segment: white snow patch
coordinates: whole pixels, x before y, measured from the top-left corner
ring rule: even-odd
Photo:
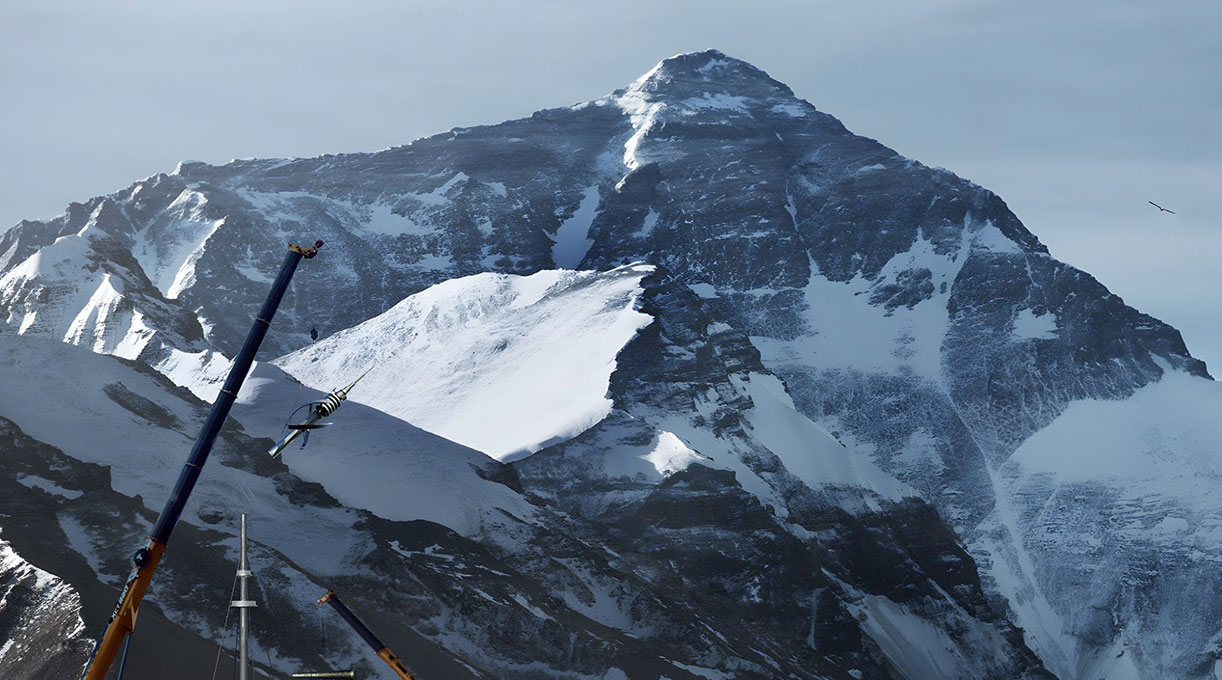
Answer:
[[[459,184],[467,182],[470,178],[464,172],[458,172],[439,187],[430,192],[423,194],[416,193],[406,195],[426,205],[433,206],[448,204],[451,200],[448,196],[449,191]]]
[[[931,241],[920,237],[907,252],[896,254],[881,270],[876,280],[869,280],[859,275],[847,282],[834,282],[819,273],[817,265],[811,260],[812,275],[804,291],[806,309],[804,314],[813,333],[788,340],[757,336],[751,340],[760,350],[767,366],[782,366],[794,363],[816,364],[825,369],[840,369],[922,377],[942,385],[941,345],[949,324],[947,305],[953,282],[967,257],[971,235],[966,228],[960,247],[952,253],[939,254]],[[880,284],[895,280],[902,272],[929,269],[933,291],[931,296],[910,308],[901,305],[888,310],[881,305],[865,304]],[[752,291],[758,294],[770,294],[775,291]]]
[[[450,199],[444,194],[459,182],[467,179],[463,172],[435,190],[425,193],[407,193],[383,197],[375,203],[360,203],[349,200],[301,191],[259,192],[238,188],[237,193],[257,211],[275,222],[282,221],[286,215],[296,215],[308,221],[317,211],[322,210],[348,228],[375,236],[391,238],[406,235],[424,236],[435,233],[437,229],[427,211],[445,205]],[[282,238],[293,238],[288,233],[281,233]]]
[[[641,228],[636,233],[637,236],[641,238],[645,238],[651,235],[659,219],[659,214],[651,207],[643,221]]]
[[[0,540],[0,612],[5,613],[14,629],[38,629],[47,623],[44,619],[49,616],[57,618],[64,609],[72,609],[75,614],[72,626],[61,633],[65,642],[80,635],[84,629],[84,623],[80,617],[80,598],[76,591],[62,579],[33,565],[16,553],[6,541]],[[21,667],[23,659],[28,659],[42,651],[18,646],[17,637],[0,644],[0,667],[15,668]],[[9,598],[15,589],[22,589],[25,601],[19,604],[16,613],[11,609]]]
[[[500,484],[482,479],[473,471],[488,460],[482,454],[436,436],[360,403],[350,398],[330,420],[335,425],[312,434],[305,449],[296,442],[282,453],[282,459],[300,478],[322,484],[328,493],[347,506],[364,508],[383,518],[402,521],[424,519],[448,526],[464,536],[476,533],[500,507],[520,519],[533,517],[533,510],[518,494]],[[356,374],[317,390],[302,385],[271,364],[257,363],[243,387],[232,415],[250,432],[280,437],[286,417],[301,404],[321,399],[327,391],[351,383]],[[367,385],[364,380],[353,391],[353,397]],[[366,380],[374,378],[376,370]]]
[[[1023,339],[1050,339],[1057,337],[1057,316],[1051,312],[1036,316],[1031,309],[1023,309],[1017,315],[1014,322],[1014,336]]]
[[[35,475],[26,475],[28,476],[18,478],[17,481],[28,488],[36,488],[58,496],[70,499],[76,499],[84,494],[80,491],[72,490],[61,487],[52,481]]]
[[[247,263],[239,263],[233,263],[234,268],[245,278],[256,283],[271,285],[274,281],[274,276],[270,274],[266,273]]]
[[[568,608],[592,620],[609,627],[628,632],[643,633],[648,632],[633,622],[632,617],[624,611],[621,601],[623,594],[621,590],[624,586],[614,581],[604,581],[599,577],[586,571],[576,560],[553,558],[553,561],[564,566],[586,590],[581,595],[586,595],[593,601],[587,601],[574,591],[573,586],[566,586],[561,595]]]
[[[533,605],[523,596],[517,593],[511,593],[510,598],[537,618],[545,620],[555,620],[544,611]]]
[[[577,269],[593,244],[593,240],[586,238],[596,214],[599,203],[599,187],[594,185],[586,188],[577,210],[558,227],[554,235],[548,235],[554,241],[552,256],[555,266],[560,269]]]
[[[995,253],[1012,254],[1023,254],[1022,250],[1018,244],[1004,235],[992,221],[988,220],[972,235],[972,245],[974,249],[984,249]]]
[[[945,463],[937,450],[937,439],[925,429],[917,429],[910,434],[900,452],[892,457],[891,464],[901,469],[919,470],[926,473],[940,474],[946,467]]]
[[[430,233],[432,229],[423,227],[406,215],[396,213],[393,206],[381,202],[372,204],[367,207],[368,214],[360,220],[361,226],[368,232],[384,236],[398,236],[406,234],[415,234]]]
[[[113,319],[124,298],[122,292],[116,288],[109,273],[104,273],[94,292],[69,324],[63,339],[66,343],[87,347],[97,353],[107,353],[116,343],[116,334],[121,342],[125,338],[124,319]],[[144,338],[144,343],[151,339],[150,335]],[[71,307],[64,310],[71,313]]]
[[[187,388],[198,398],[208,403],[214,402],[222,385],[228,374],[232,361],[220,353],[210,350],[191,353],[171,349],[165,358],[153,366],[160,372],[177,385]]]
[[[736,96],[723,93],[715,93],[703,92],[700,97],[689,98],[682,101],[683,106],[693,109],[734,111],[740,113],[748,113],[746,103],[750,99],[742,96]]]
[[[886,169],[886,166],[883,164],[872,164],[872,165],[860,167],[855,172],[856,175],[866,174],[877,171]]]
[[[705,458],[701,463],[715,469],[729,470],[733,472],[738,483],[747,492],[757,497],[765,506],[772,505],[780,517],[787,516],[785,503],[772,486],[744,463],[741,453],[731,443],[717,437],[709,430],[696,427],[684,416],[661,413],[650,420],[657,427],[675,434],[685,445]],[[705,399],[699,399],[696,403],[697,410],[703,415],[711,416],[719,403],[715,394]]]
[[[151,340],[154,332],[143,324],[143,313],[127,304],[121,280],[104,270],[92,265],[93,239],[98,230],[83,229],[80,234],[61,237],[0,277],[0,304],[8,307],[8,317],[0,321],[20,334],[39,335],[130,358],[137,356]],[[44,295],[54,290],[56,295]]]
[[[118,360],[47,339],[0,335],[0,411],[30,436],[84,462],[110,466],[113,490],[131,497],[139,496],[148,509],[158,512],[174,486],[206,412],[202,404],[169,385],[162,376],[136,370]],[[332,427],[313,433],[309,449],[290,448],[281,457],[299,478],[319,483],[340,502],[398,522],[419,519],[440,523],[467,537],[509,521],[502,512],[529,522],[534,510],[521,496],[504,485],[482,478],[475,470],[489,463],[484,455],[428,433],[374,409],[349,401],[338,411]],[[346,530],[357,518],[350,509],[300,506],[268,477],[213,462],[201,478],[183,519],[205,527],[200,515],[231,514],[237,505],[264,527],[259,540],[289,554],[304,568],[329,574],[348,561],[360,537]],[[291,380],[272,365],[256,364],[241,390],[231,414],[251,436],[278,437],[288,414],[302,403],[320,399],[324,394]],[[170,416],[151,422],[107,394],[106,388],[116,384],[159,405]],[[65,515],[60,523],[75,548],[99,570],[89,530]],[[334,532],[333,539],[318,545],[314,533],[320,526]],[[17,386],[38,383],[39,391],[20,390]]]
[[[863,487],[884,498],[897,501],[907,496],[917,496],[916,492],[878,468],[869,460],[848,450],[814,422],[797,412],[782,382],[773,375],[752,373],[744,387],[754,405],[745,415],[748,432],[781,459],[787,469],[813,489],[829,486]]]
[[[711,680],[729,680],[729,676],[727,676],[722,672],[715,669],[679,662],[671,659],[667,659],[668,663],[691,674]]]
[[[725,59],[711,59],[696,69],[696,71],[707,78],[713,71],[722,70],[734,66],[731,62]]]
[[[693,291],[698,297],[705,299],[716,299],[718,296],[716,288],[712,284],[701,282],[688,285],[689,289]]]
[[[770,109],[771,112],[781,114],[795,118],[801,118],[807,116],[809,112],[807,105],[795,102],[786,102],[773,105]]]
[[[61,514],[57,518],[58,524],[68,540],[68,547],[83,557],[94,572],[101,577],[108,573],[103,569],[101,556],[99,555],[89,531],[75,518],[65,514]]]
[[[670,432],[661,432],[657,444],[651,453],[645,455],[644,459],[653,465],[659,474],[666,476],[685,469],[692,464],[706,459],[688,447],[674,434]]]

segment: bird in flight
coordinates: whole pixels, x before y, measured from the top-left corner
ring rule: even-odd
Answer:
[[[1163,212],[1167,212],[1171,214],[1177,214],[1173,211],[1165,208],[1157,204],[1152,201],[1147,201],[1149,203]]]

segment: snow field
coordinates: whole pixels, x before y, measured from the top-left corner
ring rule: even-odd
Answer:
[[[444,282],[408,298],[380,316],[274,361],[301,382],[324,391],[347,384],[369,368],[374,369],[351,393],[350,400],[368,404],[422,428],[505,461],[521,457],[550,444],[569,439],[602,420],[612,408],[606,393],[617,354],[652,318],[635,310],[641,280],[653,268],[632,264],[606,273],[545,271],[526,277],[486,273]]]

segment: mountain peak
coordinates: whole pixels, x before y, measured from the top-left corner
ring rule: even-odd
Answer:
[[[627,88],[628,92],[647,93],[653,97],[689,97],[696,93],[725,94],[754,97],[793,97],[793,92],[788,86],[774,79],[762,70],[745,61],[728,56],[715,48],[702,51],[678,54],[663,60]]]

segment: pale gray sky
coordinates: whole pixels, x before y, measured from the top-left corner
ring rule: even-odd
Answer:
[[[295,156],[381,149],[456,126],[501,122],[543,108],[590,100],[624,85],[669,55],[712,47],[757,65],[851,129],[930,165],[943,166],[998,193],[1057,257],[1091,273],[1127,302],[1181,329],[1190,350],[1222,376],[1222,313],[1215,293],[1221,286],[1222,231],[1215,200],[1222,195],[1222,4],[1214,0],[1149,0],[988,2],[981,0],[860,0],[856,2],[671,0],[595,2],[556,0],[414,2],[409,0],[112,0],[5,0],[0,5],[0,230],[24,218],[51,218],[71,202],[110,192],[190,158],[218,163],[234,157]],[[1177,211],[1176,216],[1157,212],[1147,199]]]

